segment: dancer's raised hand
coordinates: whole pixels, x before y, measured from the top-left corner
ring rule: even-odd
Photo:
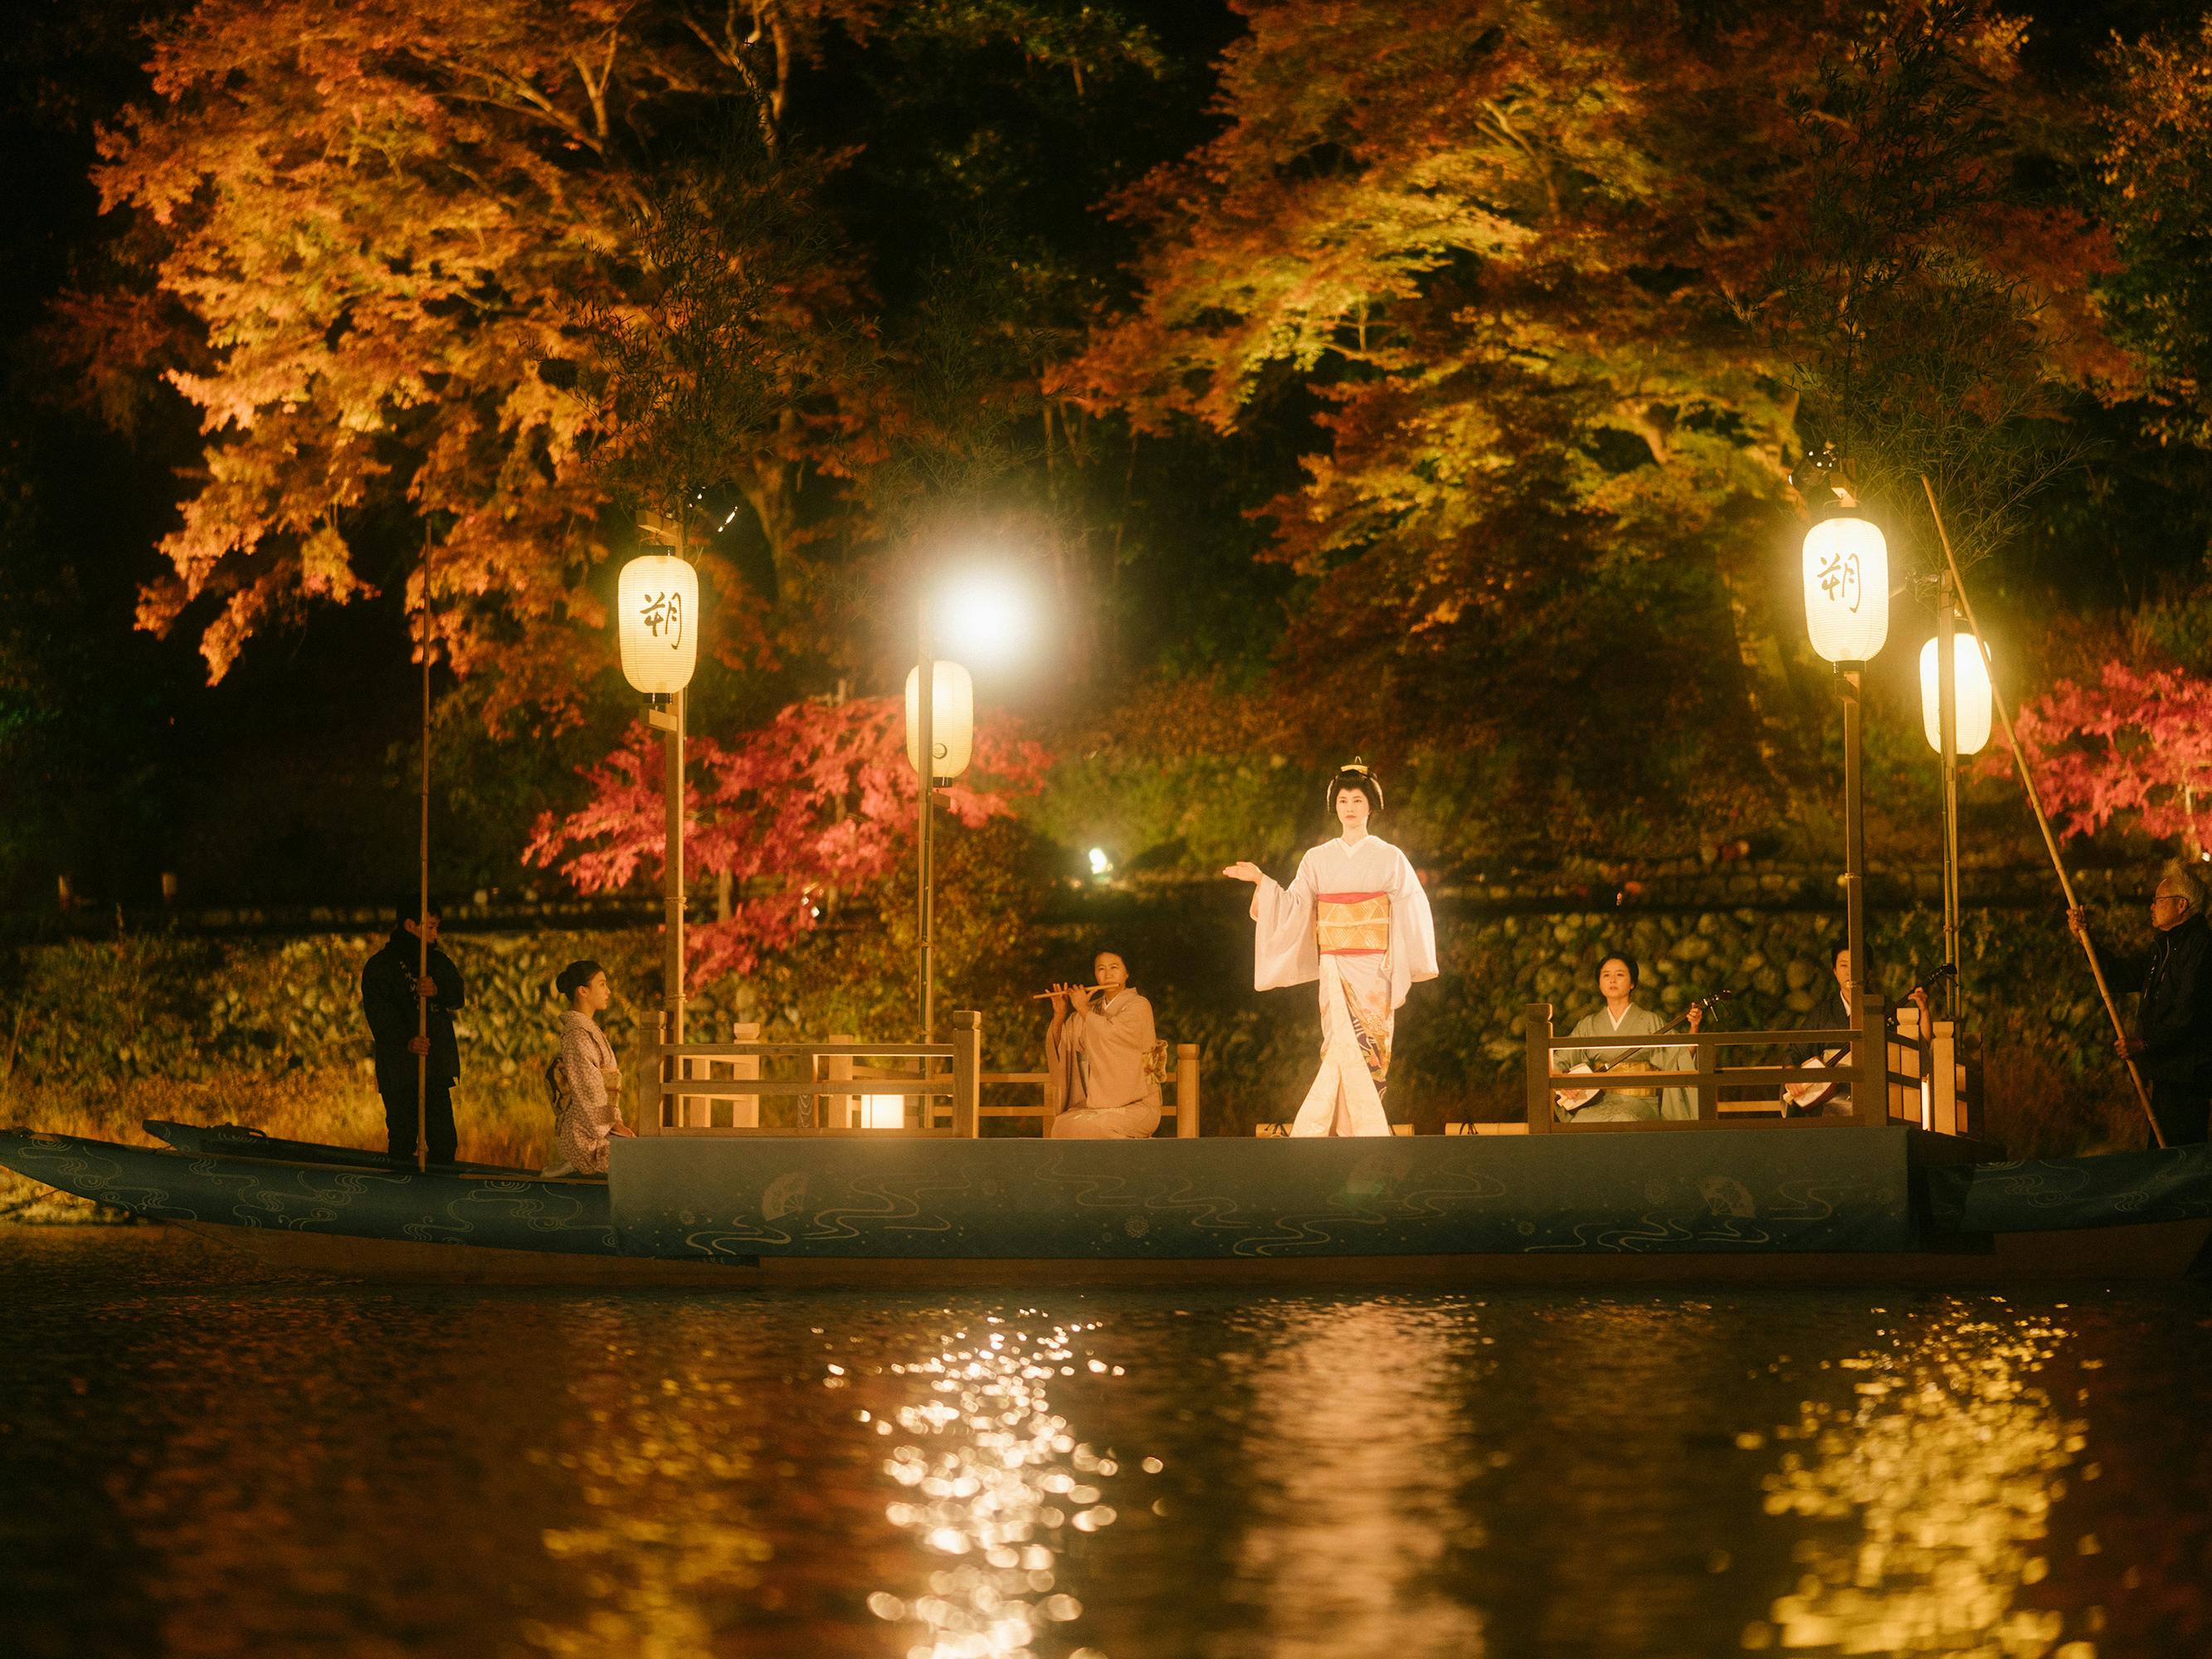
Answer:
[[[1249,861],[1240,861],[1224,867],[1221,873],[1224,877],[1257,885],[1264,878],[1264,872],[1255,865]]]

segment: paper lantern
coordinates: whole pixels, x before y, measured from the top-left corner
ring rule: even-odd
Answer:
[[[696,667],[698,584],[696,570],[685,561],[669,553],[637,556],[623,567],[618,582],[617,612],[622,663],[626,679],[637,691],[650,696],[668,696],[681,692],[689,684]]]
[[[957,663],[939,658],[933,662],[934,692],[932,701],[932,737],[936,759],[929,775],[939,779],[957,778],[969,768],[972,755],[974,713],[973,684],[968,671]],[[921,720],[920,667],[909,672],[906,690],[907,752],[909,763],[921,772],[919,727]]]
[[[873,1129],[898,1129],[906,1127],[906,1097],[892,1095],[865,1095],[860,1097],[860,1127]]]
[[[1954,634],[1954,657],[1955,746],[1960,757],[1975,755],[1985,746],[1990,735],[1992,694],[1988,660],[1971,631],[1962,631]],[[1938,639],[1931,638],[1924,644],[1919,659],[1925,737],[1931,748],[1941,753],[1940,663]]]
[[[1879,528],[1862,518],[1837,516],[1814,525],[1803,543],[1803,583],[1809,638],[1818,655],[1832,663],[1859,663],[1872,659],[1886,640],[1888,621],[1889,580],[1886,542]]]

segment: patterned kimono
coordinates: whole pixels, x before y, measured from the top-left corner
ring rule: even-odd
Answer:
[[[1435,936],[1430,905],[1412,865],[1395,846],[1369,835],[1355,847],[1335,839],[1307,852],[1288,888],[1263,877],[1250,908],[1256,930],[1255,988],[1262,990],[1318,981],[1322,1025],[1322,1066],[1290,1129],[1292,1136],[1391,1133],[1383,1103],[1396,1012],[1412,982],[1437,976]]]
[[[571,1008],[562,1014],[560,1053],[556,1064],[556,1145],[562,1161],[580,1173],[604,1175],[608,1168],[608,1141],[619,1115],[620,1072],[611,1045],[591,1017]]]

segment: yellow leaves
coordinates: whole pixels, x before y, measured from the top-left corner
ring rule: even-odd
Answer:
[[[300,586],[308,595],[343,603],[361,592],[363,586],[351,567],[349,548],[335,524],[325,522],[302,543],[300,551]]]

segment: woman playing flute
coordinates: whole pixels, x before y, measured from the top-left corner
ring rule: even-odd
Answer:
[[[1396,1012],[1413,982],[1434,978],[1438,971],[1431,908],[1414,869],[1400,848],[1369,833],[1369,821],[1382,806],[1382,789],[1358,758],[1333,778],[1327,796],[1341,835],[1305,853],[1291,884],[1281,887],[1249,861],[1231,865],[1222,874],[1255,884],[1255,990],[1319,982],[1323,1038],[1320,1069],[1291,1125],[1292,1136],[1390,1134],[1383,1104]]]
[[[1097,987],[1056,986],[1052,995],[1053,1015],[1047,1037],[1048,1089],[1060,1106],[1048,1132],[1055,1138],[1143,1139],[1152,1136],[1161,1120],[1162,1090],[1150,1066],[1157,1039],[1152,1005],[1145,996],[1129,986],[1127,964],[1116,952],[1101,951],[1093,962]]]

